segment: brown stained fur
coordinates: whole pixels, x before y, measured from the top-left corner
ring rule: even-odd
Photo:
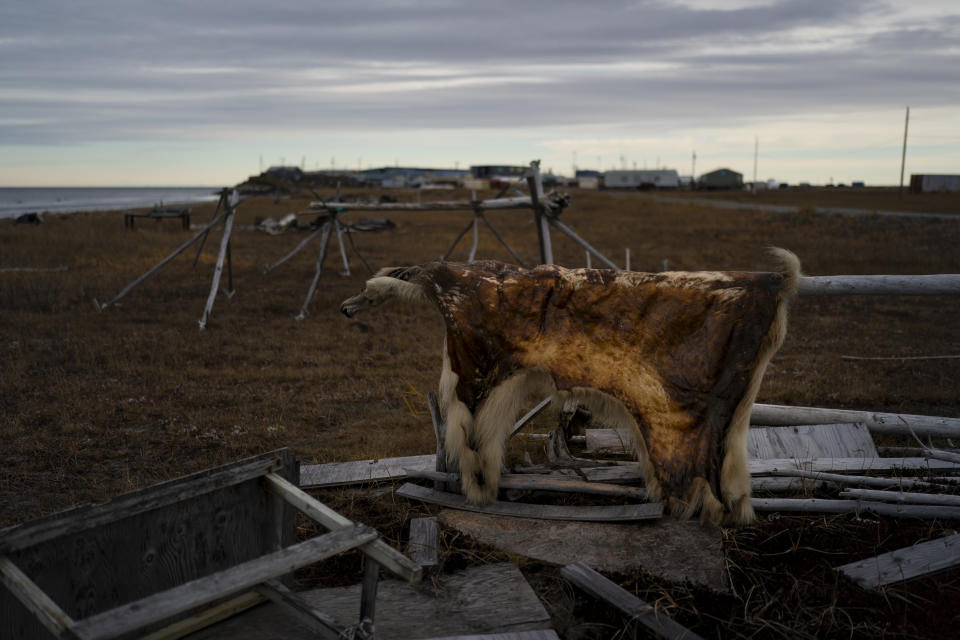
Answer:
[[[670,510],[684,518],[699,512],[704,522],[741,524],[752,520],[745,442],[750,409],[767,364],[782,342],[786,325],[786,304],[795,291],[800,265],[793,254],[777,249],[784,273],[678,272],[655,274],[586,269],[570,270],[551,265],[528,270],[488,260],[469,264],[435,263],[391,271],[372,280],[378,305],[389,289],[385,281],[395,280],[400,297],[432,300],[442,312],[447,328],[440,399],[448,422],[447,451],[460,462],[465,495],[475,503],[494,501],[507,433],[528,394],[571,391],[611,426],[632,426],[651,496],[662,496]],[[410,295],[415,284],[423,295]]]

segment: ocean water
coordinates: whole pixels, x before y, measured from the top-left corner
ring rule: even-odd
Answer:
[[[62,213],[84,211],[122,210],[149,207],[160,204],[167,205],[195,204],[217,200],[219,196],[214,187],[175,187],[115,188],[91,187],[87,188],[0,188],[0,218],[9,218],[32,212]]]

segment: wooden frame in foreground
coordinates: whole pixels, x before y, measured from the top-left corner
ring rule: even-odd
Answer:
[[[378,534],[364,525],[355,524],[299,489],[292,481],[298,477],[298,464],[285,448],[120,496],[106,503],[77,508],[0,531],[0,638],[67,638],[88,640],[127,637],[176,638],[214,623],[269,599],[281,605],[316,630],[320,637],[336,638],[343,630],[332,619],[302,601],[279,580],[293,571],[356,547],[365,554],[365,572],[360,605],[360,622],[369,625],[374,621],[376,589],[380,566],[413,583],[421,580],[422,568],[378,538]],[[296,544],[295,536],[296,510],[329,529],[329,533]]]

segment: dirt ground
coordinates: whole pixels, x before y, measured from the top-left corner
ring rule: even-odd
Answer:
[[[192,247],[107,310],[98,311],[93,301],[105,302],[197,232],[181,230],[179,221],[140,222],[135,231],[125,230],[119,212],[47,216],[40,226],[0,225],[0,527],[265,451],[289,446],[303,464],[429,453],[436,447],[424,395],[436,387],[440,369],[441,319],[427,311],[390,305],[348,321],[338,311],[339,302],[361,289],[368,272],[348,244],[352,274],[345,277],[334,240],[307,319],[295,320],[313,276],[318,240],[267,276],[263,271],[306,238],[306,232],[271,235],[252,229],[255,220],[305,210],[312,197],[254,198],[242,201],[231,246],[233,297],[218,296],[208,329],[197,328],[210,287],[221,229],[215,229],[199,255]],[[733,592],[723,597],[642,575],[615,576],[624,586],[706,637],[795,637],[918,638],[951,637],[960,617],[960,572],[956,570],[870,594],[840,579],[832,567],[952,532],[956,521],[858,520],[844,516],[771,516],[743,529],[724,531]],[[573,191],[562,221],[621,266],[629,247],[632,269],[767,269],[766,246],[786,247],[799,255],[807,275],[960,273],[960,221],[815,215],[808,207],[829,205],[882,210],[960,213],[958,194],[897,197],[896,191],[823,189],[758,195],[799,209],[791,214],[720,210],[701,205],[660,202],[638,193]],[[767,373],[758,402],[959,416],[960,359],[849,361],[843,355],[870,357],[960,355],[960,299],[953,297],[891,297],[801,298],[792,307],[788,339]],[[352,233],[356,249],[373,268],[426,262],[442,256],[471,219],[468,212],[353,213],[346,220],[387,217],[397,226],[389,231]],[[614,637],[635,629],[565,586],[555,569],[514,559],[529,577],[565,637]],[[383,496],[339,490],[318,494],[333,507],[380,530],[388,540],[402,547],[409,518],[430,509]],[[536,234],[528,211],[490,211],[486,217],[528,264],[536,263]],[[566,266],[585,266],[584,250],[555,232],[555,261]],[[493,550],[450,547],[449,567],[495,558]],[[490,231],[480,226],[478,257],[512,260]],[[358,575],[358,559],[347,556],[337,569],[345,582]],[[211,218],[213,205],[194,209],[193,226]],[[465,260],[470,242],[469,232],[450,258]],[[470,197],[459,191],[442,199]]]

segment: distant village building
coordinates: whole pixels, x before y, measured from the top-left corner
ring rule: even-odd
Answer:
[[[910,191],[914,193],[947,192],[956,192],[960,191],[960,175],[938,174],[912,174],[910,181]]]
[[[676,170],[668,169],[660,170],[616,170],[604,172],[603,177],[603,188],[640,189],[677,189],[680,185],[679,175]]]
[[[469,175],[464,182],[464,186],[472,189],[499,188],[513,182],[517,182],[528,168],[527,166],[509,165],[471,165]]]
[[[602,175],[600,171],[594,170],[576,170],[574,181],[576,186],[582,189],[599,189]]]
[[[742,174],[726,168],[722,168],[711,172],[701,175],[698,182],[698,188],[710,190],[733,189],[741,189],[743,186],[743,178]]]
[[[298,166],[272,166],[262,173],[263,176],[279,179],[291,182],[298,182],[303,176],[303,172]]]

